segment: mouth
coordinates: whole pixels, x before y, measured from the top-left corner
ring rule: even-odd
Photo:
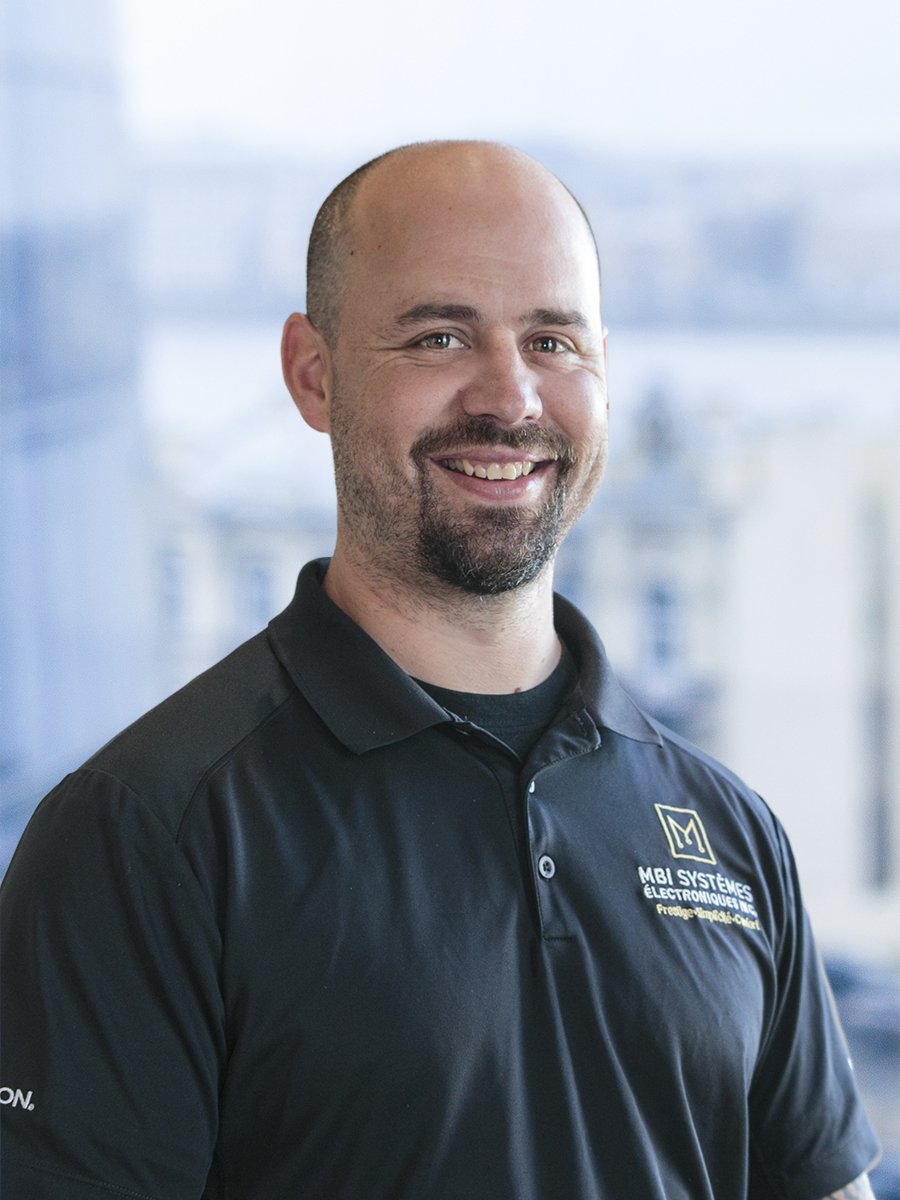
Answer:
[[[532,473],[540,463],[530,459],[502,462],[473,462],[466,458],[444,458],[439,460],[440,465],[446,469],[464,474],[468,476],[495,481],[500,480],[512,481]]]

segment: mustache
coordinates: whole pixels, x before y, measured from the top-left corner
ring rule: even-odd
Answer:
[[[558,460],[562,472],[571,469],[578,459],[573,446],[560,432],[535,425],[507,427],[486,416],[465,416],[444,427],[426,430],[414,443],[410,452],[412,458],[420,468],[426,460],[453,451],[501,446],[521,453],[522,457],[534,461],[552,459]]]

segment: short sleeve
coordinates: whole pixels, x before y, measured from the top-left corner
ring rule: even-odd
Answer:
[[[118,1195],[173,1200],[201,1197],[210,1169],[217,1131],[219,1082],[225,1055],[223,1008],[218,980],[221,942],[211,907],[171,834],[145,804],[121,782],[99,771],[82,771],[70,776],[39,805],[12,860],[3,885],[3,1046],[4,1194],[36,1200],[85,1200]]]
[[[780,915],[781,937],[777,950],[777,993],[772,1015],[750,1090],[751,1160],[749,1200],[822,1200],[867,1170],[879,1151],[878,1140],[864,1112],[830,990],[802,902],[794,860],[785,833],[775,821],[775,835],[781,870],[781,901],[772,907]]]

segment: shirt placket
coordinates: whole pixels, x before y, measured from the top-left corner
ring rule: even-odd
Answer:
[[[464,719],[456,718],[455,733],[471,740],[469,749],[480,752],[496,777],[508,806],[517,842],[525,887],[529,890],[540,937],[546,940],[569,939],[575,936],[571,916],[573,905],[565,902],[568,864],[563,833],[565,795],[558,782],[558,767],[563,761],[600,748],[600,734],[590,715],[583,711],[570,713],[549,729],[530,755],[524,771],[516,772],[513,753],[492,734]]]
[[[566,939],[574,936],[570,918],[571,907],[563,903],[567,881],[567,858],[558,820],[554,820],[553,769],[548,768],[528,781],[524,796],[529,864],[533,886],[537,901],[541,938],[546,939]]]
[[[564,833],[566,795],[560,777],[560,764],[564,761],[599,748],[600,736],[593,719],[583,710],[570,713],[551,728],[535,749],[523,778],[523,800],[529,864],[536,898],[542,938],[549,940],[574,938],[576,931],[573,927],[574,907],[567,889],[570,882],[569,861]]]

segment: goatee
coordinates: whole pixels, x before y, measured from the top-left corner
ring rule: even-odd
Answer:
[[[416,557],[419,570],[454,588],[476,595],[495,595],[517,589],[533,581],[552,558],[563,535],[567,503],[567,482],[575,463],[575,455],[569,443],[559,435],[537,427],[506,428],[485,417],[464,417],[449,428],[426,432],[410,449],[420,474],[418,531]],[[462,446],[469,448],[505,446],[533,461],[554,461],[556,474],[552,492],[536,511],[504,506],[481,507],[467,519],[447,513],[436,493],[428,462]]]

